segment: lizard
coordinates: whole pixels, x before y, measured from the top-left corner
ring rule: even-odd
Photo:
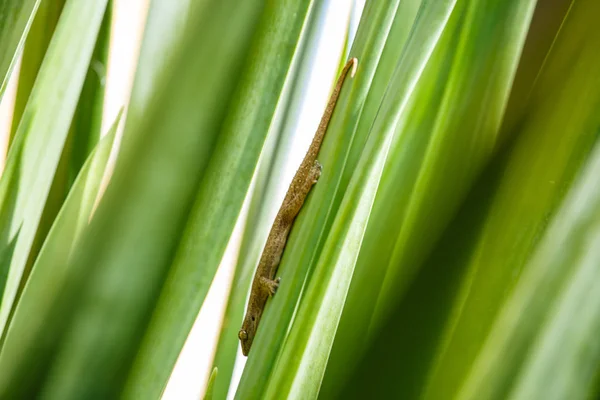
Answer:
[[[344,66],[334,88],[310,146],[292,181],[272,226],[265,245],[253,279],[246,313],[238,337],[240,341],[243,355],[248,356],[251,347],[268,298],[276,293],[280,283],[280,278],[273,279],[278,268],[292,225],[313,185],[317,182],[321,174],[322,166],[316,159],[346,76],[351,69],[350,76],[354,77],[358,62],[357,58],[351,58]]]

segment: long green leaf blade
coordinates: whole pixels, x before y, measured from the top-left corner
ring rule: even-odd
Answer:
[[[15,64],[18,55],[41,0],[5,0],[0,3],[0,99],[2,98],[12,70]]]
[[[598,365],[600,365],[600,348],[594,344],[600,324],[600,302],[598,286],[600,270],[599,238],[600,226],[600,191],[596,181],[600,170],[600,155],[598,146],[581,178],[571,192],[541,243],[517,286],[503,308],[458,398],[494,399],[509,398],[523,399],[532,398],[562,398],[585,399],[595,397],[593,392]]]
[[[71,151],[69,163],[68,184],[72,184],[80,169],[100,140],[105,97],[105,87],[107,76],[107,69],[109,53],[109,45],[111,41],[111,27],[113,20],[113,8],[114,0],[109,0],[106,7],[105,13],[96,42],[76,112],[73,119]]]
[[[372,127],[372,131],[341,204],[301,303],[267,393],[267,397],[277,394],[290,398],[315,398],[319,391],[358,254],[380,180],[395,135],[402,131],[397,128],[405,123],[405,111],[427,64],[430,60],[453,9],[455,2],[449,1],[441,7],[424,8],[406,46],[406,53],[399,63],[389,85],[388,90],[382,101],[379,113]],[[420,52],[413,51],[418,47]]]
[[[12,256],[4,261],[0,268],[8,272],[0,309],[0,330],[4,331],[15,300],[22,276],[67,135],[79,97],[105,9],[107,0],[96,1],[91,7],[85,0],[70,0],[65,6],[60,21],[26,108],[14,142],[8,155],[6,169],[0,181],[0,210],[3,247],[14,241]],[[62,68],[66,62],[71,67]]]
[[[91,217],[113,143],[117,127],[120,120],[119,116],[108,133],[104,137],[89,157],[73,185],[72,189],[55,221],[35,263],[30,277],[24,290],[22,299],[17,306],[6,337],[5,344],[0,354],[0,394],[4,397],[12,397],[14,394],[10,388],[11,382],[20,369],[27,369],[27,364],[23,364],[23,351],[35,343],[35,333],[43,329],[42,321],[52,302],[61,291],[68,276],[72,271],[68,269],[70,256],[78,241],[81,233],[88,224]]]
[[[52,182],[34,239],[23,272],[17,296],[19,298],[33,265],[50,229],[68,194],[71,187],[83,164],[99,140],[104,97],[104,78],[102,70],[106,64],[107,53],[106,48],[110,35],[112,0],[109,0],[98,36],[96,45],[78,103]]]
[[[262,3],[246,2],[240,5],[232,0],[208,5],[192,14],[190,25],[170,67],[159,74],[146,119],[139,124],[127,124],[120,154],[112,179],[88,228],[84,233],[71,262],[72,271],[61,295],[44,318],[44,331],[35,334],[46,338],[45,345],[25,355],[29,362],[36,361],[27,375],[19,375],[13,384],[19,388],[26,380],[44,384],[39,388],[48,398],[116,397],[121,395],[144,333],[157,300],[196,194],[198,185],[203,177],[236,86],[232,76],[238,76],[248,51],[248,45],[262,10]],[[94,379],[80,380],[81,371]]]
[[[590,345],[597,334],[599,320],[597,287],[598,265],[598,205],[599,195],[597,181],[599,163],[598,146],[582,175],[564,203],[525,269],[514,290],[507,299],[466,379],[461,392],[462,398],[590,398],[600,357],[597,346]],[[574,2],[567,20],[562,28],[553,59],[549,59],[549,70],[545,80],[549,86],[556,86],[556,90],[561,96],[544,115],[546,119],[551,115],[546,131],[558,130],[555,134],[574,138],[587,133],[595,139],[600,129],[600,118],[597,111],[600,104],[600,81],[593,66],[600,62],[597,51],[600,40],[592,14],[600,12],[597,2],[580,0]],[[565,63],[571,66],[570,78],[565,80]],[[548,97],[548,93],[540,93],[540,98]],[[548,163],[557,162],[554,156]]]
[[[472,363],[489,332],[491,325],[508,294],[516,284],[547,224],[596,140],[597,133],[593,127],[598,127],[597,107],[600,102],[600,88],[594,85],[595,71],[588,66],[600,62],[591,45],[594,41],[590,38],[581,43],[581,38],[592,36],[582,29],[592,29],[590,22],[580,21],[574,24],[571,15],[563,26],[532,95],[525,116],[521,118],[513,147],[485,176],[488,180],[487,195],[477,195],[480,203],[489,204],[489,210],[473,224],[474,233],[464,232],[466,223],[456,230],[466,237],[477,237],[469,250],[446,256],[447,262],[451,264],[464,260],[464,278],[460,285],[446,332],[441,340],[444,344],[436,361],[436,370],[428,386],[431,398],[435,399],[456,391],[470,369]]]
[[[255,173],[255,183],[249,208],[231,291],[215,357],[214,365],[219,367],[220,375],[215,387],[215,395],[219,398],[225,398],[231,385],[231,377],[239,348],[238,332],[242,323],[251,282],[270,229],[295,171],[289,171],[290,157],[294,157],[296,135],[305,135],[310,142],[312,131],[298,132],[297,127],[306,121],[305,114],[297,111],[306,100],[308,89],[306,83],[319,65],[322,73],[326,73],[326,68],[315,59],[323,33],[327,28],[324,22],[335,5],[323,2],[314,4],[304,25],[301,48],[296,51],[293,62],[296,73],[288,74],[284,90],[284,97],[278,102],[275,119],[272,124]],[[316,129],[320,115],[316,115],[314,125]],[[322,99],[325,104],[329,92]]]
[[[422,2],[421,0],[401,1],[394,14],[382,10],[386,18],[393,17],[385,43],[361,116],[357,130],[358,138],[366,138],[380,109],[382,99],[387,89],[393,74],[404,53],[405,44],[412,30]],[[337,335],[332,349],[322,387],[319,395],[324,398],[333,397],[344,381],[346,376],[352,370],[349,366],[359,352],[355,341],[363,341],[361,329],[354,329],[355,321],[342,314],[339,329],[341,333]],[[428,65],[435,64],[436,68],[428,67],[423,72],[424,76],[423,81],[432,83],[420,83],[417,87],[414,97],[427,99],[440,97],[439,93],[432,92],[431,86],[441,87],[446,78],[447,65],[438,61],[430,61]],[[363,296],[353,296],[358,293],[351,290],[343,308],[353,309],[368,306],[364,299],[376,295],[377,287],[362,287]],[[407,127],[406,130],[417,129],[424,119],[411,109],[427,110],[430,105],[422,101],[415,105],[416,100],[411,99],[408,109],[403,112],[411,115],[410,120],[402,124],[414,124],[415,128]],[[367,282],[372,281],[377,273],[377,268],[363,268],[367,263],[361,259],[365,255],[359,255],[357,262],[359,269],[353,272],[361,275],[352,279]],[[357,148],[349,156],[348,164],[350,168],[345,171],[346,179],[356,170],[356,161],[351,161],[360,156],[363,147],[361,142],[357,140]],[[369,246],[368,241],[380,242],[391,236],[383,224],[374,223],[384,230],[376,235],[367,235],[362,246]],[[418,159],[421,153],[416,145],[402,140],[395,140],[394,147],[411,148],[407,153]],[[379,34],[381,23],[374,19],[369,22],[365,13],[364,29],[373,30]],[[372,209],[370,218],[381,218],[381,214]],[[424,135],[419,137],[426,143],[428,138]],[[439,45],[436,47],[449,47],[448,43]],[[439,76],[439,84],[432,77]],[[384,172],[384,185],[388,173]],[[432,58],[437,59],[439,55],[434,54]],[[353,347],[353,352],[346,351]],[[391,150],[393,154],[399,151]],[[388,215],[393,211],[387,210]],[[445,52],[450,49],[441,49]],[[359,33],[357,40],[361,38]]]
[[[40,3],[34,18],[23,48],[23,54],[20,68],[18,72],[18,84],[12,121],[11,138],[16,133],[21,118],[46,52],[64,6],[65,0],[45,0]]]
[[[238,217],[280,96],[300,34],[310,1],[288,1],[268,2],[258,26],[257,34],[251,44],[251,54],[242,75],[237,81],[238,89],[235,101],[229,105],[228,114],[194,205],[183,237],[151,321],[128,385],[132,397],[154,397],[161,393],[179,353],[203,302]]]
[[[410,277],[429,252],[456,210],[461,200],[495,150],[498,143],[502,119],[536,0],[497,2],[493,0],[480,0],[464,3],[466,13],[456,55],[442,104],[438,113],[429,144],[416,179],[412,195],[406,204],[406,212],[391,255],[386,273],[371,321],[373,330],[386,314],[393,301],[401,293],[402,287],[410,282]],[[446,198],[440,207],[435,207],[436,217],[432,216],[433,204],[440,198]],[[487,40],[478,40],[484,33]],[[468,91],[470,96],[459,96]]]
[[[153,93],[156,89],[156,83],[159,78],[171,64],[177,55],[186,31],[189,27],[193,4],[198,4],[197,0],[180,0],[176,1],[164,0],[154,0],[150,2],[142,43],[128,110],[125,130],[131,131],[127,128],[128,125],[139,125],[145,119],[152,102]],[[123,140],[130,140],[131,134]]]
[[[480,178],[458,213],[405,295],[394,304],[395,310],[358,363],[359,367],[351,377],[344,395],[362,396],[369,394],[406,398],[420,397],[438,399],[456,396],[456,391],[468,376],[473,360],[484,341],[499,307],[518,279],[536,244],[596,137],[598,96],[593,66],[598,63],[596,56],[579,58],[589,25],[581,21],[569,26],[576,27],[568,40],[560,39],[554,43],[551,55],[536,62],[538,71],[541,62],[546,58],[542,72],[536,80],[535,90],[527,95],[530,99],[512,110],[519,116],[515,131],[514,115],[509,115],[514,132],[504,131],[513,136]],[[392,341],[396,344],[391,349],[388,344]]]

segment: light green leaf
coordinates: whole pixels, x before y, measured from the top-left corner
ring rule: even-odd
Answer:
[[[363,15],[363,19],[369,22],[359,28],[355,45],[358,50],[352,50],[349,56],[355,56],[360,60],[356,76],[341,94],[319,157],[324,167],[323,173],[294,225],[279,269],[282,280],[282,284],[273,302],[269,304],[263,318],[236,395],[239,398],[258,398],[265,392],[279,352],[295,309],[306,276],[314,265],[326,239],[347,186],[352,172],[359,170],[356,164],[358,157],[363,150],[368,131],[361,131],[354,134],[364,102],[369,90],[388,32],[374,27],[389,26],[393,18],[388,11],[396,9],[397,4],[379,3],[368,6]],[[389,139],[389,135],[377,134],[371,140],[379,140],[375,152],[384,148],[385,138]],[[386,123],[388,128],[395,125],[394,116],[390,115]],[[420,75],[418,71],[410,68],[413,80]],[[414,81],[409,80],[403,84],[413,85]],[[318,353],[314,358],[324,361]],[[418,63],[417,58],[406,61]],[[369,15],[378,18],[369,21]],[[426,50],[421,56],[428,58]],[[434,36],[425,43],[436,40]],[[277,367],[276,375],[281,370]]]
[[[156,89],[156,81],[175,60],[187,28],[189,30],[189,21],[191,17],[192,5],[203,4],[196,0],[154,0],[149,2],[149,8],[144,33],[130,101],[128,107],[126,124],[136,126],[142,123],[148,112],[148,108],[151,104],[153,94]],[[128,141],[132,134],[123,139]],[[125,130],[131,131],[126,126]]]
[[[597,146],[589,164],[567,198],[535,252],[522,277],[503,307],[483,348],[478,357],[460,394],[460,398],[495,399],[563,398],[582,399],[592,398],[598,366],[600,362],[600,348],[595,341],[600,324],[600,291],[598,285],[600,281],[600,192],[597,180],[600,169],[600,147]]]
[[[4,331],[17,295],[23,272],[38,226],[76,107],[105,9],[106,0],[95,1],[92,6],[85,0],[69,0],[65,6],[58,26],[43,63],[7,159],[6,169],[0,181],[0,228],[3,253],[8,244],[14,245],[13,255],[0,266],[1,270],[8,271],[6,282],[0,282],[4,289],[0,311],[0,330]],[[63,68],[66,63],[70,68]]]
[[[111,27],[113,20],[113,0],[108,0],[103,20],[98,34],[96,43],[77,108],[71,128],[72,142],[70,146],[69,174],[68,179],[69,185],[73,182],[79,171],[89,155],[99,142],[101,135],[102,118],[103,118],[109,47],[111,40]]]
[[[100,71],[106,63],[106,45],[110,36],[110,27],[112,4],[112,0],[109,0],[97,40],[96,49],[93,54],[75,113],[52,182],[46,201],[21,279],[21,283],[16,297],[19,298],[33,265],[50,229],[68,194],[72,184],[83,164],[98,142],[100,135],[104,96],[104,76],[99,76]]]
[[[19,74],[17,91],[12,121],[11,138],[16,132],[28,99],[42,63],[44,56],[49,45],[59,19],[65,0],[43,0],[40,4],[35,15],[24,45],[22,59],[18,73]]]
[[[101,182],[110,153],[121,114],[85,163],[51,229],[35,263],[31,275],[23,292],[22,299],[17,305],[14,316],[11,321],[3,348],[0,355],[0,395],[4,397],[11,392],[10,386],[13,378],[22,369],[27,368],[27,364],[21,364],[23,352],[30,346],[34,346],[35,334],[45,328],[42,324],[43,316],[48,312],[53,299],[57,297],[70,273],[69,260],[81,233],[88,224],[97,198]],[[29,385],[30,390],[35,390],[36,385]]]
[[[14,387],[21,389],[28,382],[41,382],[44,386],[40,389],[46,398],[68,399],[94,396],[112,398],[122,396],[126,381],[173,258],[197,192],[197,188],[204,175],[237,84],[231,77],[239,75],[263,7],[261,3],[228,0],[210,4],[190,16],[191,22],[170,68],[159,73],[146,116],[139,124],[127,123],[122,146],[111,181],[88,228],[84,231],[70,262],[70,274],[58,300],[53,303],[41,323],[45,330],[35,332],[37,349],[27,348],[21,362],[28,364],[27,373],[19,374],[13,381]],[[94,379],[79,379],[83,375]]]
[[[533,91],[525,114],[520,120],[514,144],[484,176],[488,183],[484,194],[477,193],[478,201],[488,207],[473,224],[456,223],[455,234],[476,238],[469,248],[446,257],[447,262],[451,265],[463,259],[463,275],[454,301],[450,316],[435,365],[435,371],[428,385],[430,398],[436,399],[454,392],[467,376],[497,314],[521,274],[546,227],[596,140],[600,121],[597,110],[600,103],[600,88],[595,71],[589,66],[600,63],[595,47],[600,44],[590,33],[594,29],[591,20],[574,21],[570,14],[562,27]]]
[[[293,72],[288,74],[283,92],[278,104],[254,177],[255,182],[249,207],[235,272],[233,280],[213,365],[219,366],[220,376],[215,386],[215,397],[225,398],[230,387],[232,374],[239,347],[239,340],[237,334],[241,326],[252,279],[269,232],[276,214],[288,188],[287,185],[293,176],[286,176],[286,166],[293,151],[294,133],[304,113],[295,112],[306,98],[306,82],[317,67],[315,56],[317,52],[317,45],[325,28],[324,21],[327,10],[331,5],[326,2],[314,4],[304,24],[301,44],[294,55]],[[303,132],[309,137],[313,132]]]
[[[400,220],[400,227],[373,315],[371,329],[375,329],[409,282],[412,275],[428,254],[457,209],[465,194],[495,150],[499,140],[498,136],[511,87],[532,15],[536,0],[498,2],[493,0],[478,0],[465,4],[463,24],[455,57],[442,102],[435,118],[435,124],[414,183],[405,189],[413,191],[405,205],[398,207],[406,213]],[[387,202],[393,201],[393,197],[386,195]],[[463,96],[467,91],[470,96]]]
[[[161,294],[160,299],[147,331],[128,383],[128,397],[157,397],[162,391],[179,353],[203,302],[238,217],[260,154],[289,70],[310,0],[267,2],[250,46],[251,50],[240,75],[235,75],[237,90],[235,98],[227,107],[228,115],[219,133],[219,138],[198,191],[197,197]]]
[[[212,400],[214,390],[215,382],[218,376],[218,368],[214,367],[209,378],[209,379],[205,395],[204,396],[204,400]]]
[[[267,397],[276,395],[288,398],[315,398],[319,391],[349,286],[382,173],[392,143],[405,123],[405,111],[438,42],[455,4],[450,1],[441,6],[424,7],[406,45],[406,54],[399,63],[382,100],[379,113],[374,122],[363,152],[352,177],[307,287],[273,375],[267,393]]]
[[[0,4],[0,99],[2,98],[12,70],[15,64],[21,48],[41,0],[3,0]]]

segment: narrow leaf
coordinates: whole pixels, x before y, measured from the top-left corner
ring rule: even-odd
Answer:
[[[24,110],[40,68],[66,0],[46,0],[41,1],[24,44],[21,64],[19,71],[18,84],[12,121],[11,140],[17,130]]]
[[[23,355],[29,366],[28,374],[19,374],[13,382],[16,388],[25,386],[24,382],[35,382],[32,390],[51,398],[69,399],[93,396],[108,398],[123,396],[125,385],[165,279],[205,171],[236,87],[232,76],[239,76],[262,7],[262,3],[227,1],[208,4],[191,16],[190,28],[186,32],[170,67],[159,73],[146,118],[126,125],[122,146],[111,181],[88,228],[83,232],[70,264],[71,273],[59,298],[52,305],[42,322],[45,329],[34,334],[43,345]]]
[[[112,146],[120,118],[120,114],[112,127],[86,161],[52,227],[35,263],[31,274],[8,330],[4,346],[0,355],[0,395],[12,398],[11,381],[20,369],[28,367],[23,362],[23,352],[30,346],[35,347],[35,333],[43,330],[43,316],[47,313],[52,302],[61,291],[70,273],[69,260],[82,232],[89,222]]]
[[[215,356],[214,365],[219,367],[220,377],[215,386],[215,394],[217,398],[225,398],[231,385],[231,377],[240,345],[237,333],[241,326],[251,283],[269,232],[295,171],[287,168],[296,148],[294,138],[298,135],[304,135],[311,140],[312,131],[299,132],[297,128],[306,115],[298,111],[302,103],[306,101],[307,91],[306,83],[318,66],[324,74],[326,69],[321,65],[317,65],[315,56],[318,51],[318,44],[325,28],[324,21],[329,3],[323,2],[314,4],[304,23],[303,37],[294,55],[291,72],[287,76],[283,92],[278,102],[274,117],[253,178],[255,182],[249,205],[248,214],[234,277]],[[322,102],[327,102],[327,92]],[[316,130],[318,118],[314,125]]]
[[[209,378],[209,379],[205,395],[204,396],[204,400],[212,400],[214,396],[213,391],[214,393],[214,389],[215,383],[218,377],[218,368],[214,367]]]
[[[128,384],[131,396],[140,397],[155,397],[161,393],[207,293],[239,214],[261,151],[288,73],[310,1],[287,1],[267,2],[250,46],[249,56],[240,75],[233,80],[237,86],[236,99],[227,107],[228,115],[219,133],[219,139],[209,162],[179,246],[151,321]]]
[[[5,0],[0,3],[0,99],[3,95],[9,78],[27,34],[41,0]]]
[[[12,257],[3,264],[0,269],[8,271],[5,287],[0,308],[0,330],[4,331],[15,300],[29,254],[76,107],[105,9],[107,0],[96,1],[92,7],[85,0],[69,0],[65,6],[60,21],[45,58],[8,156],[6,169],[0,181],[0,229],[3,247],[14,240],[16,232],[19,232]],[[63,68],[66,63],[70,68]]]
[[[531,95],[526,114],[520,119],[512,149],[503,154],[484,176],[487,183],[485,192],[475,194],[479,203],[488,207],[473,224],[457,222],[454,234],[476,238],[470,246],[463,242],[465,250],[445,255],[449,265],[463,263],[464,270],[455,301],[444,301],[445,305],[453,304],[446,331],[440,341],[443,345],[436,361],[436,370],[428,386],[431,398],[435,399],[456,391],[468,372],[508,294],[512,290],[563,197],[590,151],[597,136],[596,128],[600,125],[597,108],[600,103],[600,90],[592,65],[600,63],[594,47],[600,43],[593,39],[591,20],[574,22],[571,14],[563,26]]]
[[[407,44],[407,53],[400,61],[391,80],[363,152],[342,201],[301,303],[268,389],[267,396],[282,395],[289,398],[315,398],[318,394],[356,262],[382,173],[392,142],[404,121],[404,113],[424,70],[436,47],[453,8],[453,2],[447,2],[444,7],[424,8]],[[420,52],[410,51],[418,45]]]

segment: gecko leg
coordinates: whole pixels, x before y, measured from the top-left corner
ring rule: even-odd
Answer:
[[[260,277],[261,286],[262,286],[264,290],[268,295],[273,296],[276,292],[279,286],[280,280],[282,279],[278,278],[274,280],[263,277]]]
[[[321,175],[323,166],[320,164],[318,160],[315,160],[313,167],[312,167],[309,175],[308,178],[311,182],[313,184],[317,183],[318,180]]]

